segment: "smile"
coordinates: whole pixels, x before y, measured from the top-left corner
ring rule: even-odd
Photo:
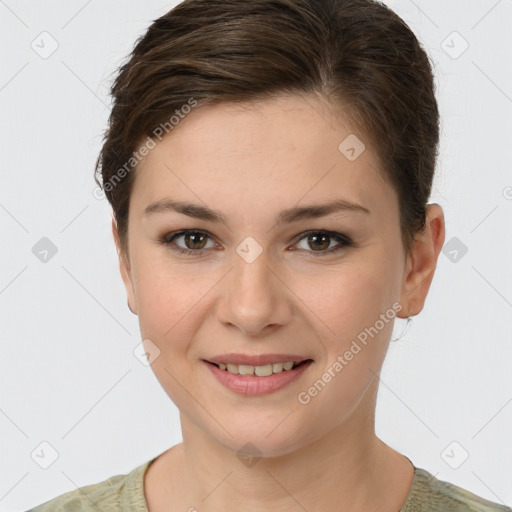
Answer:
[[[313,363],[313,359],[306,359],[297,361],[289,361],[261,364],[258,365],[215,362],[205,360],[203,361],[210,372],[223,387],[237,394],[248,396],[258,396],[272,393],[277,391],[297,380]]]
[[[263,377],[265,377],[285,371],[291,370],[301,364],[305,363],[306,361],[297,364],[292,361],[283,363],[275,363],[257,366],[245,364],[236,365],[238,364],[220,363],[216,365],[219,369],[233,374]]]

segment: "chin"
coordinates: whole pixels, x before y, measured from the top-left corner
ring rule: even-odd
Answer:
[[[243,461],[245,456],[257,458],[266,457],[278,457],[287,455],[309,444],[313,440],[305,437],[306,430],[303,426],[288,424],[284,413],[277,421],[249,421],[245,420],[238,422],[231,420],[229,431],[233,437],[229,436],[226,432],[217,432],[221,437],[215,436],[220,444],[232,451]]]

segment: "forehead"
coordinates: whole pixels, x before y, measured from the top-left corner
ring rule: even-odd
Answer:
[[[282,209],[283,202],[294,204],[302,200],[307,202],[343,198],[366,205],[381,202],[384,209],[387,202],[396,200],[393,190],[383,178],[378,158],[370,142],[353,132],[343,116],[335,116],[327,103],[314,96],[294,95],[241,104],[223,103],[198,107],[182,119],[174,129],[151,149],[138,166],[131,199],[141,208],[167,195],[197,202],[198,198],[212,206],[227,210],[230,204],[243,204],[248,207]]]

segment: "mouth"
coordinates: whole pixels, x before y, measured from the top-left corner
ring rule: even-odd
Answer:
[[[252,397],[270,394],[286,387],[299,380],[302,376],[314,362],[311,358],[306,359],[300,356],[288,354],[271,354],[256,356],[251,356],[239,354],[227,354],[203,361],[205,365],[216,380],[227,389],[237,394]]]
[[[295,370],[297,368],[310,363],[314,360],[311,359],[304,359],[297,362],[292,360],[291,361],[275,362],[257,365],[245,364],[239,364],[223,362],[204,361],[216,367],[220,370],[232,374],[244,376],[268,377],[274,374],[278,374]]]

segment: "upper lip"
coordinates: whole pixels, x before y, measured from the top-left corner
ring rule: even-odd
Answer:
[[[206,360],[206,361],[217,364],[223,363],[228,364],[261,366],[274,363],[278,363],[293,362],[297,364],[310,359],[296,354],[272,354],[250,355],[244,354],[230,353],[213,357]]]

